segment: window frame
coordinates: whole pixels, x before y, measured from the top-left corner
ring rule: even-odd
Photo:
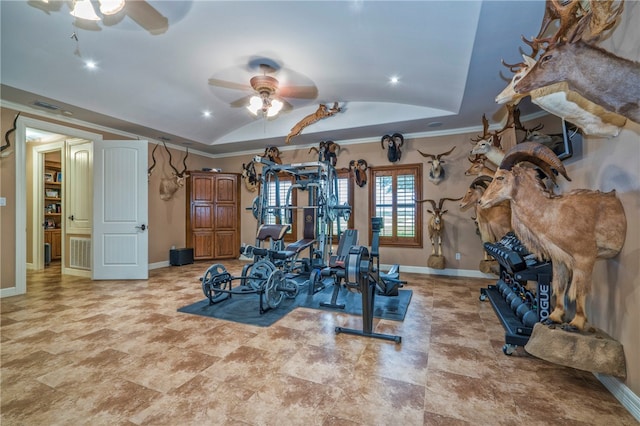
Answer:
[[[297,220],[298,210],[297,208],[292,211],[291,218],[291,226],[290,231],[286,233],[283,239],[284,242],[289,243],[294,242],[298,240],[297,225]],[[277,177],[280,183],[287,181],[291,183],[291,185],[295,184],[295,178],[289,174],[282,172],[277,173]],[[291,197],[291,203],[292,207],[297,207],[297,189],[293,189]],[[273,183],[273,180],[266,183],[269,184]],[[278,223],[278,219],[276,216],[276,223]],[[266,223],[264,219],[263,218],[263,223]]]
[[[415,201],[421,198],[422,190],[422,170],[423,166],[420,162],[415,164],[397,165],[371,167],[369,173],[369,224],[371,223],[371,219],[375,217],[377,204],[376,199],[376,191],[377,177],[382,176],[391,176],[393,188],[392,197],[392,213],[393,223],[392,236],[379,236],[379,242],[380,246],[404,247],[419,248],[423,248],[423,219],[422,210]],[[412,237],[399,237],[396,235],[397,227],[398,210],[396,191],[398,176],[412,174],[415,180],[414,184],[415,224],[415,235]],[[369,241],[372,241],[372,233],[370,225],[369,228]]]
[[[354,180],[349,170],[336,170],[336,179],[346,179],[347,183],[347,202],[351,207],[351,212],[345,228],[342,229],[343,233],[345,229],[354,229],[354,222],[355,211],[354,202]],[[334,235],[339,241],[340,235],[336,234]]]

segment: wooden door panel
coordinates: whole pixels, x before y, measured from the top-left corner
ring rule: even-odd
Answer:
[[[215,258],[236,258],[239,254],[239,247],[237,246],[236,239],[237,231],[217,231],[215,234],[215,245],[214,243]]]
[[[235,205],[217,205],[215,209],[215,216],[214,221],[216,230],[223,230],[236,229],[238,225],[237,222],[237,209]]]
[[[213,180],[211,176],[204,176],[196,175],[192,177],[192,185],[191,189],[192,193],[191,201],[195,203],[211,203],[214,201],[213,184]]]
[[[192,231],[214,230],[214,224],[213,205],[209,204],[203,205],[193,205],[192,210]]]
[[[194,259],[198,260],[201,259],[210,259],[214,257],[213,244],[213,234],[209,232],[205,233],[192,233],[192,241],[194,252]]]
[[[234,176],[225,177],[219,176],[216,180],[216,185],[215,196],[216,202],[221,203],[235,203],[237,198],[236,194],[237,192],[237,181]]]

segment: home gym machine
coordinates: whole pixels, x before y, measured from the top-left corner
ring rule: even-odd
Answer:
[[[546,320],[550,313],[552,292],[551,288],[552,268],[551,262],[538,260],[526,249],[513,232],[509,232],[496,243],[484,243],[485,251],[495,258],[500,266],[500,277],[496,284],[481,289],[480,301],[489,300],[505,330],[505,344],[502,352],[507,355],[512,355],[517,346],[524,346],[529,340],[535,323]],[[536,283],[535,288],[527,287],[528,280]]]
[[[372,237],[371,253],[366,247],[357,245],[358,231],[350,229],[344,231],[341,237],[337,255],[331,257],[329,266],[321,271],[322,275],[332,277],[334,281],[334,287],[331,303],[321,303],[321,306],[336,308],[344,308],[344,304],[337,304],[337,297],[343,282],[347,290],[360,292],[362,298],[362,330],[339,327],[334,328],[337,334],[343,333],[394,341],[396,343],[401,343],[401,336],[373,333],[374,302],[376,293],[387,296],[397,296],[399,287],[407,282],[399,280],[399,265],[394,265],[388,273],[381,273],[379,266],[379,232],[383,225],[382,218],[376,218],[371,219]]]
[[[307,285],[310,296],[324,288],[320,271],[326,267],[326,259],[330,254],[332,234],[332,222],[339,218],[347,220],[352,209],[348,204],[338,205],[338,188],[335,168],[327,161],[282,165],[257,156],[254,161],[262,164],[260,195],[254,200],[251,208],[258,225],[255,246],[242,247],[240,252],[246,256],[253,256],[253,262],[245,266],[240,277],[233,277],[220,263],[210,266],[201,279],[203,292],[211,305],[221,302],[235,295],[258,294],[260,314],[278,307],[284,298],[295,298],[301,286]],[[284,239],[297,209],[304,209],[304,230],[302,239],[285,246]],[[293,190],[308,191],[308,205],[304,207],[292,206]],[[280,185],[280,174],[293,176],[293,182],[287,190],[285,200],[280,199],[283,195]],[[240,282],[236,287],[233,282]],[[308,257],[303,256],[308,251]]]
[[[287,274],[305,278],[308,285],[308,293],[312,294],[324,288],[320,272],[326,266],[332,245],[333,231],[332,223],[338,220],[347,221],[351,212],[351,206],[345,203],[339,206],[338,199],[338,183],[336,170],[329,161],[319,161],[289,164],[278,164],[262,157],[256,156],[253,161],[262,164],[260,195],[254,199],[251,209],[259,227],[267,223],[291,224],[298,210],[303,210],[303,238],[285,247],[284,252],[296,252],[285,262],[284,269]],[[298,194],[305,191],[308,197],[306,206],[294,206],[292,202],[294,191]],[[292,177],[292,183],[284,193],[282,189],[280,178],[283,174]],[[305,258],[304,253],[309,253]]]

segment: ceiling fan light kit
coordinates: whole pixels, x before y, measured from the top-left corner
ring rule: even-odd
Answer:
[[[97,21],[101,19],[96,13],[94,8],[90,0],[75,0],[73,4],[73,8],[70,13],[75,18],[94,21]],[[112,15],[121,11],[125,5],[125,0],[99,0],[100,8],[100,12],[104,15]]]
[[[283,107],[284,103],[276,99],[271,99],[271,97],[276,91],[278,87],[278,80],[270,76],[263,75],[251,78],[250,83],[254,90],[259,93],[259,96],[253,96],[250,98],[250,102],[247,108],[253,115],[257,115],[259,111],[260,111],[268,117],[272,117],[278,114]]]

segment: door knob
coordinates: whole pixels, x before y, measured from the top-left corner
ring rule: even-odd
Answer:
[[[67,218],[73,221],[74,219],[74,215],[71,215]]]
[[[140,225],[142,226],[136,226],[135,228],[139,229],[143,231],[147,228],[145,224]]]

